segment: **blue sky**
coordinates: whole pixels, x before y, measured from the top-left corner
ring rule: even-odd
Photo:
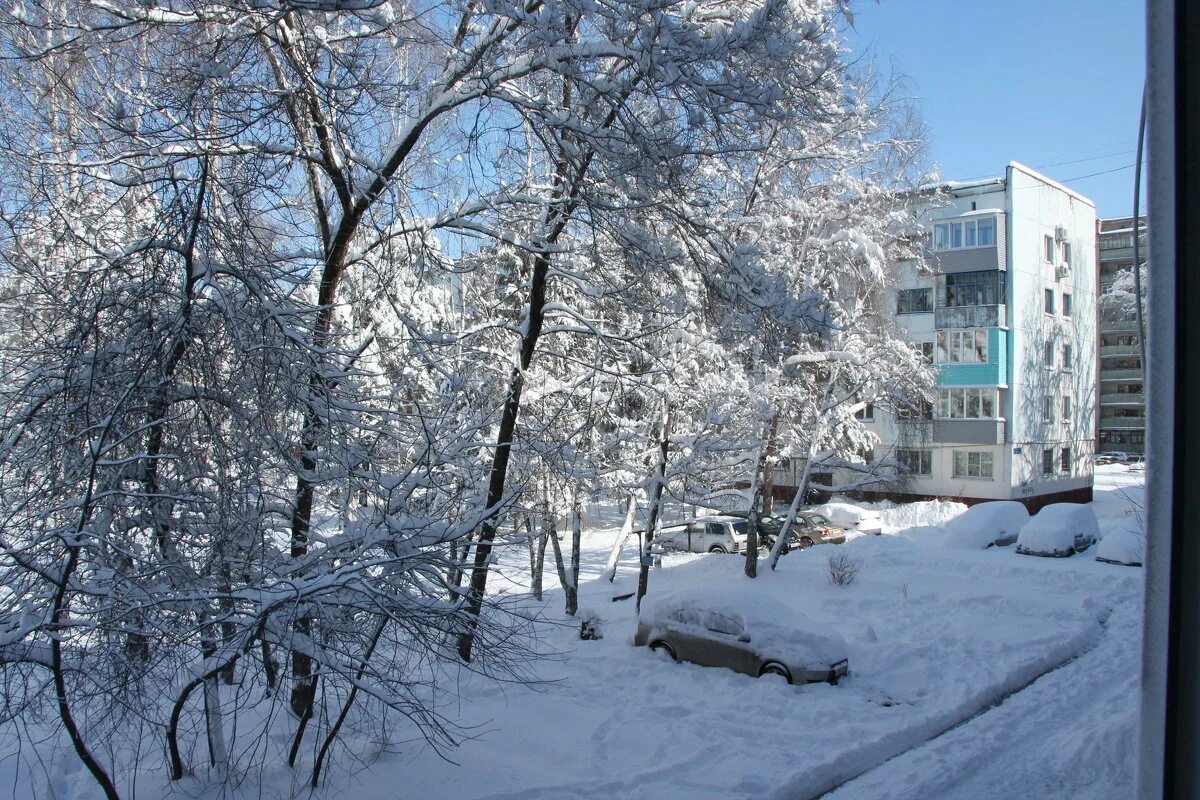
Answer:
[[[848,33],[849,43],[856,51],[873,53],[880,70],[902,72],[929,129],[930,156],[945,178],[959,180],[1001,175],[1008,160],[1021,161],[1093,199],[1100,217],[1123,216],[1132,213],[1132,192],[1139,105],[1144,74],[1144,4],[1135,0],[965,0],[861,0],[854,4],[855,30]]]

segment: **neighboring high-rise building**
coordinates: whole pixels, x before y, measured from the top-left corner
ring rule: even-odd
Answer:
[[[1135,306],[1127,279],[1123,287],[1131,296],[1100,303],[1098,343],[1099,409],[1097,439],[1097,451],[1119,451],[1141,455],[1145,450],[1145,402],[1143,373]],[[1133,217],[1098,220],[1097,247],[1098,282],[1101,294],[1110,290],[1122,272],[1131,270],[1133,265]],[[1142,217],[1139,221],[1139,259],[1144,265],[1148,259],[1147,221]]]
[[[875,409],[873,423],[880,438],[874,459],[894,458],[907,467],[900,488],[888,487],[889,495],[1020,500],[1035,509],[1050,502],[1090,500],[1092,495],[1096,397],[1096,220],[1094,204],[1086,197],[1012,161],[1001,178],[944,184],[938,192],[910,197],[925,230],[931,232],[925,264],[901,263],[895,309],[900,325],[938,367],[937,399],[926,418],[902,419]]]

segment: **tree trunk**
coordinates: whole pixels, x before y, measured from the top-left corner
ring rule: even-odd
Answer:
[[[557,571],[560,583],[564,591],[565,601],[565,613],[570,616],[576,616],[578,608],[579,550],[580,552],[581,521],[577,496],[573,503],[572,516],[571,562],[568,569],[565,564],[557,533],[552,522],[550,524],[550,538],[553,545]]]
[[[766,449],[766,460],[763,467],[763,475],[762,479],[763,487],[762,513],[763,517],[772,515],[773,509],[774,471],[774,461],[777,450],[777,436],[780,413],[777,409],[772,418],[769,428]]]
[[[636,515],[637,505],[636,493],[631,492],[628,498],[626,518],[612,546],[605,569],[604,576],[610,583],[614,580],[621,552],[632,533]]]
[[[670,418],[669,406],[663,416],[658,458],[650,499],[647,524],[640,552],[639,578],[636,599],[636,610],[640,613],[641,601],[648,589],[648,583],[650,548],[658,523],[661,507],[661,503],[666,481],[666,468],[669,450]]]
[[[810,444],[808,455],[806,459],[805,466],[801,479],[798,483],[797,490],[790,505],[788,514],[784,524],[779,533],[770,554],[770,570],[775,570],[793,526],[799,508],[803,503],[803,499],[807,491],[813,461],[816,455],[815,447]]]

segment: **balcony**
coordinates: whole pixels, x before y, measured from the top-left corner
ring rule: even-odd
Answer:
[[[1103,394],[1099,397],[1101,406],[1144,406],[1145,402],[1145,397],[1143,393],[1114,393],[1110,394]]]
[[[1146,421],[1144,416],[1129,416],[1127,417],[1101,417],[1099,422],[1101,430],[1125,429],[1138,430],[1145,428]]]
[[[935,329],[972,328],[988,328],[1003,327],[1007,326],[1006,315],[1006,307],[1002,305],[992,305],[988,306],[972,306],[940,307],[935,310]]]
[[[1099,355],[1102,357],[1114,356],[1125,357],[1140,356],[1140,350],[1136,343],[1131,345],[1104,345],[1099,347]]]
[[[956,249],[948,249],[933,251],[931,260],[934,267],[941,273],[948,273],[1001,270],[1006,269],[1004,251],[998,246],[979,247]]]
[[[953,418],[951,419],[936,419],[933,423],[933,442],[938,443],[993,444],[999,444],[1005,442],[1005,419],[977,419]]]
[[[1143,377],[1143,372],[1140,368],[1134,369],[1104,369],[1102,368],[1100,372],[1100,381],[1106,381],[1129,380],[1141,380]]]

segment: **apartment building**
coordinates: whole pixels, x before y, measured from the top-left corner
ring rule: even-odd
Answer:
[[[1144,383],[1135,308],[1131,302],[1123,302],[1100,303],[1098,330],[1098,384],[1099,406],[1097,440],[1097,451],[1119,451],[1142,455],[1145,451],[1145,406]],[[1096,261],[1100,294],[1108,291],[1122,271],[1130,270],[1133,265],[1133,217],[1098,220]],[[1148,242],[1146,220],[1139,219],[1139,259],[1145,264],[1148,259]]]
[[[873,455],[876,461],[893,458],[905,466],[900,483],[886,488],[888,495],[961,498],[968,502],[993,499],[1016,499],[1036,509],[1049,502],[1091,500],[1096,422],[1096,218],[1094,204],[1084,196],[1014,161],[1000,178],[948,183],[929,193],[909,197],[915,215],[929,235],[924,262],[898,264],[899,286],[894,308],[900,327],[937,367],[936,400],[928,412],[901,418],[876,409],[870,422],[881,439]]]

